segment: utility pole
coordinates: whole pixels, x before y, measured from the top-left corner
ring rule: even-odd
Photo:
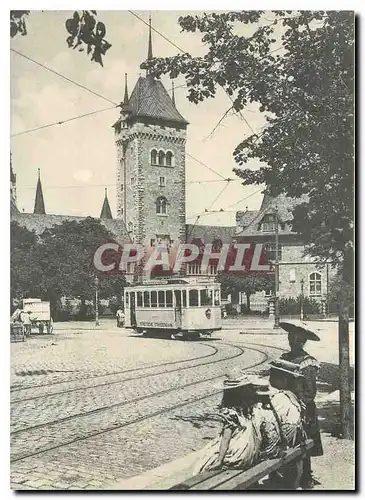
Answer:
[[[98,300],[98,291],[99,279],[96,275],[95,280],[95,325],[98,326],[99,326],[99,319]]]
[[[304,311],[303,307],[304,297],[304,280],[302,277],[301,282],[301,292],[300,309],[300,320],[302,320],[303,322],[304,316]]]
[[[279,328],[279,271],[279,243],[278,220],[278,211],[276,206],[275,211],[275,288],[274,292],[275,314],[274,328]]]

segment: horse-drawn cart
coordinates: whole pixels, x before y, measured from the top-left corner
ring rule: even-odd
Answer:
[[[27,299],[23,299],[23,310],[29,314],[31,323],[31,329],[38,328],[39,333],[43,334],[45,328],[48,334],[53,333],[53,324],[50,312],[50,302],[43,301],[40,299],[34,299],[31,298]]]

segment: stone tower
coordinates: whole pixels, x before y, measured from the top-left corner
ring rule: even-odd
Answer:
[[[129,98],[127,84],[127,75],[125,75],[125,91],[119,119],[114,125],[117,150],[117,218],[123,218],[132,241],[149,246],[159,242],[179,243],[185,241],[185,150],[187,122],[177,110],[174,102],[161,82],[147,72],[146,77],[140,76]],[[152,59],[151,24],[150,20],[148,52],[148,59]]]

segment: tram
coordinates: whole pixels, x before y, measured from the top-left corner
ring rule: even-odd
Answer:
[[[220,284],[211,281],[200,279],[190,280],[186,278],[157,280],[126,287],[124,291],[125,321],[125,327],[146,335],[157,334],[169,337],[173,339],[182,338],[187,339],[198,338],[202,335],[211,335],[213,331],[222,329],[221,298]]]

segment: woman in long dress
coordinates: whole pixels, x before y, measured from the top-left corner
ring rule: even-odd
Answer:
[[[306,352],[303,348],[307,340],[320,341],[319,337],[307,327],[305,323],[283,322],[279,326],[288,332],[288,339],[290,351],[283,354],[280,359],[293,363],[299,366],[299,373],[303,376],[298,378],[285,375],[284,371],[282,377],[273,371],[269,381],[271,385],[279,389],[286,389],[294,393],[301,402],[303,411],[302,416],[305,430],[308,438],[314,439],[314,446],[303,463],[302,487],[306,489],[312,488],[314,484],[311,467],[311,457],[324,455],[322,446],[315,400],[317,389],[316,384],[317,374],[320,366],[317,360]]]
[[[248,377],[239,378],[229,374],[223,385],[223,397],[222,402],[219,408],[218,416],[222,423],[222,429],[220,435],[204,448],[195,467],[195,473],[227,467],[228,468],[246,469],[255,464],[259,458],[259,453],[262,439],[259,426],[256,419],[253,418],[253,409],[257,400],[257,395],[254,390],[251,382]]]

